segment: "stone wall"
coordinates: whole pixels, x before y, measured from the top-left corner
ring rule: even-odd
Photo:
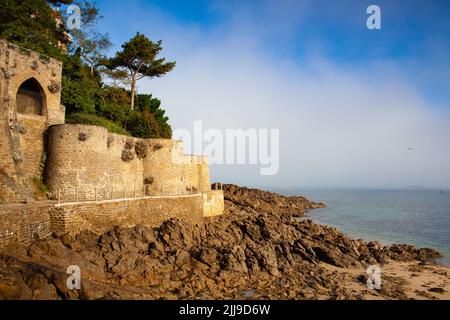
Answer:
[[[44,156],[44,150],[45,132],[48,126],[53,124],[64,123],[64,108],[60,104],[62,63],[58,61],[12,44],[0,39],[0,203],[21,202],[33,197],[35,189],[33,180],[43,175],[42,161]],[[17,112],[16,99],[20,86],[29,79],[33,79],[39,88],[43,107],[41,115],[22,114]]]
[[[113,197],[123,197],[124,191],[128,195],[136,190],[142,190],[143,184],[143,171],[142,160],[138,159],[134,151],[134,145],[138,139],[110,133],[104,127],[85,125],[66,124],[49,127],[47,154],[48,156],[46,167],[45,182],[55,198],[59,192],[61,199],[75,200],[78,192],[78,199],[83,200],[90,199],[95,201],[95,192],[97,192],[97,199],[110,199],[113,192]],[[126,148],[127,143],[132,146],[131,152],[133,159],[129,161],[122,160],[122,153]]]
[[[14,119],[16,114],[15,101],[18,89],[26,80],[34,78],[40,84],[44,98],[44,105],[43,116],[48,119],[50,125],[55,124],[64,123],[64,108],[60,105],[61,89],[62,63],[56,60],[24,48],[15,45],[6,41],[0,39],[0,68],[2,72],[1,79],[4,85],[4,90],[9,103],[9,118]]]
[[[45,118],[33,115],[17,114],[17,121],[23,132],[19,134],[19,142],[21,150],[21,154],[20,155],[21,161],[19,161],[17,166],[23,179],[22,183],[25,189],[31,191],[29,192],[35,191],[36,186],[35,179],[40,179],[43,175],[45,156],[45,135],[44,133],[47,127],[47,123]],[[32,194],[29,195],[31,198]]]
[[[208,217],[215,216],[223,214],[224,210],[224,197],[223,190],[212,190],[205,193],[203,193],[203,215],[204,217]]]
[[[83,230],[89,230],[101,234],[116,226],[131,227],[138,224],[151,227],[160,225],[164,221],[170,218],[175,217],[197,224],[203,224],[203,200],[201,194],[196,195],[149,197],[131,199],[109,200],[60,204],[53,202],[37,202],[30,204],[0,205],[0,251],[20,251],[37,239],[49,237],[52,233],[58,234],[69,233],[76,234]]]
[[[56,207],[57,211],[53,215],[52,219],[53,231],[57,233],[63,233],[67,232],[76,234],[83,230],[90,230],[99,234],[103,233],[115,226],[131,227],[140,224],[146,226],[158,226],[164,221],[172,217],[176,217],[199,225],[203,223],[203,204],[201,194],[196,195],[176,196],[148,197],[135,199],[109,200],[105,200],[96,202],[84,203],[63,204]]]
[[[209,171],[209,166],[207,157],[203,156],[197,156],[197,163],[198,163],[197,167],[198,173],[199,189],[203,192],[208,192],[211,188],[210,176]]]
[[[168,195],[187,194],[199,192],[206,192],[210,190],[209,169],[206,157],[184,155],[182,142],[168,139],[141,139],[110,133],[105,128],[91,125],[69,124],[51,126],[48,131],[48,138],[47,157],[45,180],[55,199],[59,195],[62,200],[89,199],[95,200],[95,193],[98,199],[108,199],[122,197],[133,194],[143,195],[144,181],[147,195]],[[136,149],[139,142],[145,149],[145,155],[140,154]],[[124,153],[127,153],[128,160],[124,160]]]
[[[114,193],[113,198],[119,195],[124,196],[138,194],[142,193],[144,176],[143,169],[143,160],[138,157],[135,148],[136,144],[140,141],[145,144],[141,139],[134,138],[116,134],[108,133],[107,142],[106,140],[107,147],[106,158],[104,164],[109,174],[109,190],[105,190],[107,195]],[[132,160],[126,161],[122,159],[122,152],[127,152],[132,155]]]
[[[0,205],[0,250],[5,251],[17,251],[32,243],[36,239],[48,237],[52,233],[51,218],[51,213],[54,208],[54,204],[44,203],[40,203],[29,204]]]
[[[149,148],[147,157],[143,161],[143,166],[144,178],[153,178],[153,183],[146,186],[149,192],[162,192],[170,194],[178,193],[182,190],[183,180],[183,149],[182,142],[173,140],[163,139],[149,139],[148,144]]]
[[[115,225],[131,226],[136,224],[157,225],[165,219],[174,216],[200,224],[203,216],[211,216],[223,213],[223,193],[211,191],[207,157],[184,155],[182,142],[168,139],[141,139],[110,133],[103,127],[84,125],[64,124],[64,107],[60,106],[62,63],[0,39],[0,205],[0,241],[0,247],[4,248],[27,245],[34,239],[47,236],[52,232],[77,232],[85,229],[102,232]],[[54,199],[83,202],[57,204],[31,201],[39,189],[43,177]],[[25,103],[18,110],[17,101]],[[145,195],[162,195],[158,197],[145,197]]]

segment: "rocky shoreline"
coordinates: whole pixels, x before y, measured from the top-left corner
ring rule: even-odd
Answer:
[[[131,228],[115,228],[102,235],[85,232],[75,236],[67,235],[40,240],[28,247],[26,256],[0,254],[0,298],[9,299],[258,299],[448,299],[450,268],[434,265],[432,260],[440,256],[436,250],[401,244],[383,246],[378,243],[352,239],[333,228],[316,224],[309,220],[296,220],[307,211],[325,206],[299,196],[287,197],[270,192],[224,184],[225,206],[226,214],[207,219],[204,226],[196,226],[177,219],[172,219],[155,228],[138,226]],[[366,268],[370,265],[379,265],[383,273],[381,290],[366,288]],[[69,265],[78,265],[81,270],[82,286],[80,290],[68,290],[66,283],[67,277],[66,270]]]

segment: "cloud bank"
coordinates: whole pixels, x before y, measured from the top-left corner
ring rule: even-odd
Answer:
[[[212,180],[259,186],[323,186],[346,187],[403,187],[421,185],[439,188],[450,187],[450,139],[449,112],[435,106],[422,95],[416,83],[402,71],[404,66],[395,62],[380,60],[365,64],[339,64],[322,52],[320,42],[308,44],[308,50],[302,59],[295,59],[275,50],[267,41],[267,29],[250,19],[246,11],[235,12],[226,17],[222,23],[205,30],[194,24],[186,25],[156,9],[145,13],[148,23],[143,22],[137,27],[152,38],[164,40],[166,56],[177,61],[177,68],[164,78],[153,80],[142,80],[138,87],[140,92],[151,92],[162,100],[174,128],[193,129],[193,122],[201,119],[205,128],[217,128],[224,131],[228,128],[280,128],[280,172],[274,176],[259,176],[259,166],[213,165]],[[303,16],[295,15],[293,19],[276,25],[284,31],[299,23]],[[135,21],[141,21],[138,13]],[[220,7],[215,10],[226,10]]]

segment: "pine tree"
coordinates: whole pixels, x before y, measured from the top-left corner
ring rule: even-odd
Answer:
[[[136,82],[145,77],[160,77],[164,75],[175,67],[176,62],[165,62],[165,58],[158,58],[159,53],[163,49],[161,45],[161,41],[155,42],[152,41],[144,35],[138,32],[132,39],[122,45],[122,51],[117,52],[115,56],[108,61],[108,68],[117,72],[124,80],[129,82],[131,86],[131,110],[134,110],[134,100],[136,88]]]

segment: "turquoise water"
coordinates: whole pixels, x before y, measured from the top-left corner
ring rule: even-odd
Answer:
[[[438,190],[360,190],[338,189],[296,189],[294,190],[272,190],[287,195],[302,195],[313,201],[326,203],[327,208],[310,211],[307,215],[315,222],[336,227],[345,233],[355,238],[360,238],[368,241],[377,240],[383,243],[407,243],[422,247],[429,247],[440,251],[445,257],[438,262],[450,265],[450,191],[442,192]]]

